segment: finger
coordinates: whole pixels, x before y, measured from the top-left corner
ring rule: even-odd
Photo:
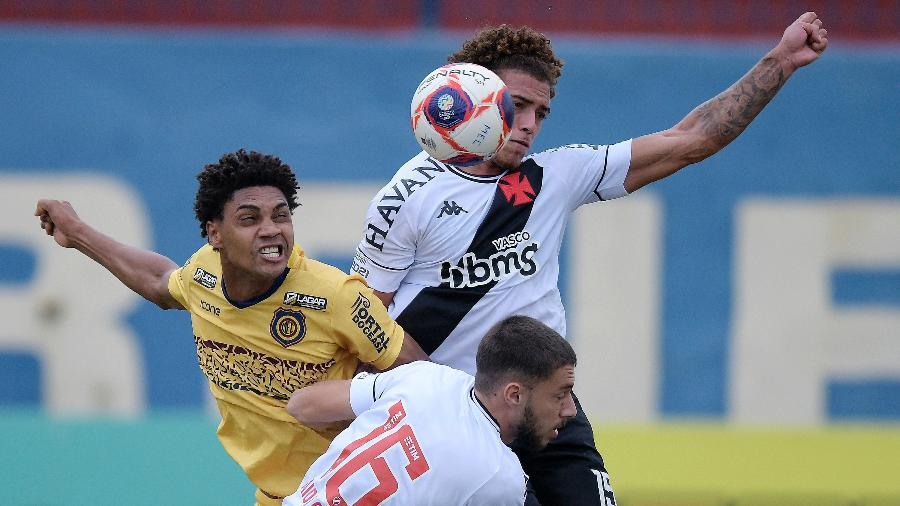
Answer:
[[[822,26],[822,22],[820,19],[816,19],[811,23],[814,25],[818,28],[821,28]]]
[[[813,29],[811,35],[815,43],[822,44],[825,42],[825,35],[826,33],[824,29]]]
[[[799,22],[808,23],[812,23],[816,18],[817,20],[817,16],[815,12],[807,12],[803,14],[796,20]]]
[[[41,216],[39,215],[44,214],[47,212],[45,202],[45,200],[39,200],[37,203],[35,212],[34,213],[35,216]]]

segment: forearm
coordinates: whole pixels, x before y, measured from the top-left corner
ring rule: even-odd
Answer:
[[[321,428],[340,421],[352,420],[355,416],[350,404],[350,380],[323,380],[294,391],[287,405],[287,411],[301,423],[313,428]]]
[[[739,80],[723,92],[699,106],[686,116],[674,129],[692,131],[700,140],[690,158],[689,163],[694,163],[708,157],[722,149],[742,133],[753,120],[780,90],[795,69],[788,57],[782,56],[776,47],[764,57]]]
[[[167,282],[169,274],[179,266],[168,258],[155,252],[141,249],[121,243],[82,222],[71,236],[73,247],[104,267],[126,286],[146,299],[163,308],[180,308],[180,304],[168,293]]]

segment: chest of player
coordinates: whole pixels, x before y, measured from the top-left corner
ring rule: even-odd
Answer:
[[[418,227],[416,231],[416,263],[420,266],[438,267],[445,262],[456,264],[470,256],[474,259],[492,259],[504,262],[516,261],[513,256],[535,256],[539,249],[546,248],[548,254],[558,249],[571,211],[558,200],[554,206],[553,189],[532,184],[526,175],[516,172],[487,183],[460,183],[443,188],[436,185],[423,201],[428,203],[418,209]]]
[[[289,276],[280,288],[261,300],[248,304],[235,303],[227,299],[221,290],[212,290],[205,292],[196,292],[191,308],[193,329],[196,339],[200,342],[213,347],[221,345],[231,350],[231,354],[237,357],[244,353],[260,352],[266,356],[305,363],[325,363],[334,358],[339,348],[330,332],[331,315],[327,296],[309,289]]]

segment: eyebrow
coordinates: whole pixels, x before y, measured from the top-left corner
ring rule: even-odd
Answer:
[[[528,104],[533,104],[537,102],[528,98],[522,95],[518,94],[511,94],[513,99],[522,101]],[[549,114],[551,110],[549,106],[544,106],[542,105],[538,107],[546,114],[550,115]]]
[[[262,209],[258,206],[253,204],[242,204],[237,207],[235,211],[237,212],[245,209],[254,211],[258,212]],[[282,201],[274,207],[274,210],[278,210],[284,207],[288,207],[288,204],[284,201]]]

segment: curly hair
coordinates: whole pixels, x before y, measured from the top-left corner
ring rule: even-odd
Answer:
[[[506,69],[521,70],[550,85],[550,93],[551,99],[555,94],[555,87],[560,76],[563,63],[553,52],[549,38],[532,28],[525,26],[517,28],[505,24],[495,27],[485,27],[465,42],[460,50],[448,56],[448,63],[476,63],[496,72]]]
[[[194,205],[195,214],[200,224],[202,238],[207,237],[206,224],[210,221],[223,218],[223,212],[226,202],[231,199],[235,191],[252,186],[272,186],[281,190],[286,198],[291,212],[300,204],[295,200],[298,194],[298,182],[292,169],[277,157],[252,151],[248,153],[243,148],[236,152],[223,155],[216,164],[207,164],[196,177],[199,183]]]

